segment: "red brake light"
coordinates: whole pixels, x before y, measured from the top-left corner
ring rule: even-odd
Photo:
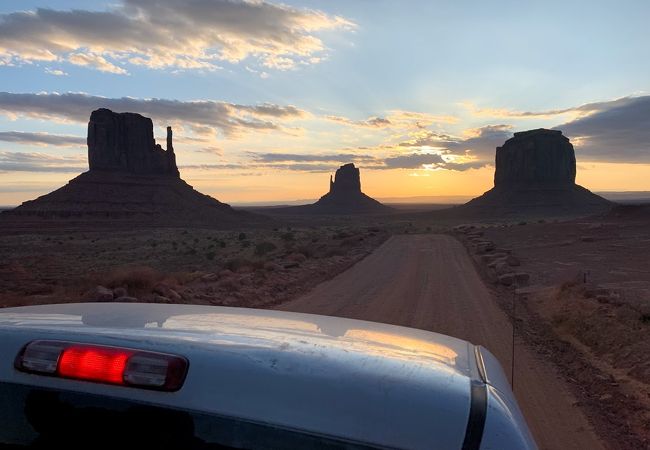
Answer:
[[[124,384],[124,374],[127,360],[134,352],[110,348],[83,346],[78,345],[64,349],[59,359],[58,368],[58,374],[64,377],[109,383],[120,384]]]
[[[26,346],[16,359],[16,368],[22,371],[66,378],[160,390],[173,391],[180,389],[186,376],[188,365],[187,359],[174,355],[124,348],[56,341],[33,341]]]

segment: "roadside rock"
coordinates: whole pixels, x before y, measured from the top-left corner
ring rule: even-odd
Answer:
[[[154,294],[153,301],[156,303],[173,303],[169,298],[156,294]]]
[[[506,274],[505,274],[498,277],[498,282],[503,285],[507,286],[511,286],[514,282],[515,279],[514,274],[510,273]]]
[[[530,278],[530,274],[522,272],[518,272],[514,274],[514,279],[517,285],[521,287],[523,286],[527,286],[529,284]]]
[[[510,266],[513,267],[520,266],[521,264],[519,260],[519,259],[512,255],[508,255],[505,259],[506,263]]]
[[[511,272],[510,267],[505,261],[499,261],[494,267],[495,272],[499,275],[502,275]]]
[[[92,301],[101,301],[99,302],[107,301],[111,301],[115,298],[112,290],[100,285],[99,285],[84,294],[84,299]]]
[[[215,273],[209,273],[202,276],[201,276],[200,280],[203,282],[213,282],[218,280],[219,279],[219,275]]]
[[[173,302],[178,302],[182,300],[182,297],[174,290],[165,284],[164,283],[160,283],[153,287],[153,292],[169,299]]]
[[[138,302],[138,299],[134,297],[127,296],[123,296],[115,299],[115,302],[128,303],[133,303]]]
[[[125,297],[123,296],[128,296],[128,292],[126,288],[122,287],[118,287],[114,289],[113,290],[113,294],[114,298]]]

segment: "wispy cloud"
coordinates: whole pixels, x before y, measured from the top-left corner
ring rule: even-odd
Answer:
[[[64,71],[60,69],[45,68],[45,73],[56,76],[66,76],[69,74]]]
[[[230,136],[253,130],[261,131],[282,129],[280,122],[309,117],[308,113],[293,106],[285,106],[269,104],[253,105],[242,105],[224,102],[210,101],[186,101],[159,99],[141,99],[128,97],[116,98],[107,98],[81,93],[25,93],[21,94],[0,92],[0,113],[10,117],[23,116],[32,118],[62,120],[84,123],[88,121],[91,111],[103,107],[118,112],[126,111],[141,113],[165,124],[188,124],[193,127],[206,129],[213,132],[218,131]]]
[[[270,3],[262,0],[122,0],[105,11],[83,10],[58,10],[43,8],[0,15],[0,61],[9,64],[33,61],[63,61],[117,74],[128,73],[122,65],[144,66],[154,69],[172,67],[182,69],[218,69],[218,61],[239,62],[251,57],[267,68],[283,70],[301,65],[318,63],[326,47],[317,34],[325,30],[341,29],[350,30],[356,26],[350,20],[316,10],[295,8],[287,5]]]
[[[46,172],[69,173],[78,173],[84,171],[87,167],[85,156],[56,156],[42,153],[28,152],[16,152],[0,151],[0,172]]]
[[[71,146],[75,146],[77,147],[86,145],[86,138],[77,136],[52,134],[40,132],[29,132],[10,131],[6,132],[0,132],[0,141],[10,142],[28,145],[62,146],[66,147]]]
[[[375,157],[368,155],[363,155],[347,153],[323,154],[302,154],[280,153],[259,153],[249,152],[249,156],[251,156],[254,161],[263,162],[336,162],[345,163],[353,161],[374,161]]]
[[[373,117],[363,120],[354,120],[344,117],[331,115],[327,115],[324,119],[335,122],[347,125],[356,127],[373,128],[380,128],[392,125],[389,119],[378,117]]]
[[[452,124],[458,122],[458,118],[450,115],[438,115],[414,111],[396,110],[388,110],[384,117],[378,116],[374,116],[359,120],[337,115],[326,115],[322,117],[326,120],[355,128],[386,128],[406,130],[413,129],[423,129],[435,124]]]

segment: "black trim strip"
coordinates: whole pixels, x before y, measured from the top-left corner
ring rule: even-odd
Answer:
[[[471,400],[470,409],[465,436],[461,450],[479,450],[483,434],[487,410],[487,388],[485,383],[473,380],[471,383]]]

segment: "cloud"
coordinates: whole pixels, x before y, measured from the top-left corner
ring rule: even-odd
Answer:
[[[487,162],[475,160],[458,160],[452,159],[437,153],[412,153],[388,157],[383,160],[384,166],[377,168],[392,169],[414,169],[437,170],[441,169],[459,171],[463,171],[474,168],[479,168],[485,166]]]
[[[427,147],[444,148],[446,143],[454,142],[454,138],[448,134],[434,132],[430,130],[422,130],[411,134],[411,138],[398,144],[401,147]]]
[[[423,165],[431,165],[444,164],[444,161],[441,155],[434,153],[429,154],[425,153],[415,153],[409,154],[395,156],[384,159],[385,168],[391,169],[396,168],[409,169],[422,168]]]
[[[327,120],[339,123],[347,126],[359,128],[377,128],[410,129],[424,129],[429,126],[435,124],[449,124],[458,122],[458,118],[451,116],[443,116],[411,111],[397,110],[390,110],[385,117],[372,116],[366,119],[360,120],[356,120],[341,116],[335,115],[327,115],[323,117]]]
[[[69,74],[64,71],[59,69],[57,69],[45,68],[45,73],[56,76],[66,76]],[[1,62],[0,65],[2,65]]]
[[[276,153],[258,153],[248,152],[254,161],[267,163],[292,162],[334,162],[343,163],[353,161],[372,161],[376,159],[373,156],[367,155],[362,155],[346,153],[328,154],[298,154]]]
[[[389,119],[378,117],[371,117],[365,120],[353,120],[345,117],[330,115],[326,115],[325,119],[350,126],[366,128],[380,128],[392,125]]]
[[[294,68],[298,65],[318,63],[326,47],[316,34],[329,30],[352,30],[356,25],[342,17],[330,15],[318,10],[304,9],[257,0],[122,0],[107,10],[58,10],[43,8],[0,15],[0,61],[10,64],[38,61],[66,61],[108,72],[122,74],[127,72],[117,62],[156,69],[172,67],[182,69],[218,69],[217,61],[239,62],[251,58],[268,68],[283,70]]]
[[[77,136],[65,135],[60,135],[38,132],[29,132],[9,131],[7,132],[0,132],[0,141],[10,142],[28,145],[36,145],[69,146],[86,146],[86,138]]]
[[[213,154],[211,155],[223,156],[223,149],[219,147],[211,146],[213,147],[208,147],[197,149],[196,148],[195,152],[200,153]]]
[[[592,113],[588,115],[560,125],[555,128],[563,131],[564,135],[570,138],[576,148],[577,157],[582,160],[640,163],[650,163],[650,96],[640,96],[638,97],[626,97],[608,102],[592,103]]]
[[[445,144],[445,147],[448,151],[458,153],[468,153],[482,161],[494,161],[496,149],[496,147],[503,145],[505,141],[513,136],[513,129],[512,125],[500,124],[498,125],[488,125],[483,127],[472,129],[466,131],[464,138],[450,141]]]
[[[497,108],[479,108],[471,102],[466,102],[460,103],[464,106],[475,116],[484,116],[496,118],[514,118],[525,119],[554,118],[552,117],[568,114],[572,114],[576,117],[582,117],[608,109],[619,107],[623,107],[634,102],[637,97],[629,96],[609,101],[592,102],[572,107],[537,111],[521,111]]]
[[[487,161],[493,161],[495,153],[496,147],[501,145],[514,134],[511,125],[498,124],[500,125],[490,125],[478,128],[466,130],[462,137],[456,137],[448,134],[435,132],[430,130],[421,130],[411,133],[411,138],[405,141],[400,142],[396,147],[409,148],[417,148],[421,149],[434,148],[441,154],[450,155],[468,155],[484,163]],[[453,167],[450,163],[448,167]]]
[[[67,61],[75,65],[91,67],[103,72],[118,74],[127,74],[128,72],[124,69],[113,64],[108,61],[102,56],[97,54],[79,52],[68,55]]]
[[[117,112],[127,111],[140,113],[153,119],[161,125],[187,123],[194,127],[221,132],[228,136],[232,136],[247,130],[278,130],[283,129],[278,122],[309,117],[308,113],[293,106],[284,106],[269,104],[252,106],[213,101],[184,101],[160,99],[140,99],[128,97],[116,98],[107,98],[81,93],[25,93],[21,94],[0,92],[0,113],[10,117],[23,116],[33,118],[63,120],[86,123],[92,111],[98,108],[107,108]]]
[[[46,172],[69,173],[78,173],[84,171],[87,165],[85,156],[55,156],[42,153],[24,152],[16,152],[0,151],[0,172]]]

